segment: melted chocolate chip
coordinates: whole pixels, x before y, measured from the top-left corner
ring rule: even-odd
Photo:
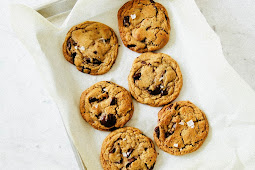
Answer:
[[[109,151],[109,153],[113,153],[117,150],[114,148],[113,148]]]
[[[71,50],[71,46],[70,37],[67,41],[67,47],[69,51]]]
[[[136,80],[140,79],[141,75],[141,73],[137,73],[133,75],[133,79]]]
[[[91,63],[91,61],[89,57],[84,57],[84,58],[87,63]]]
[[[98,64],[99,66],[102,62],[101,61],[94,58],[93,59],[93,64]]]
[[[170,104],[167,109],[170,110],[172,108],[173,104]]]
[[[158,10],[156,6],[154,6],[154,7],[156,11],[156,17],[158,13]]]
[[[111,101],[110,105],[115,105],[117,102],[117,98],[113,97]]]
[[[134,149],[130,148],[129,148],[126,154],[128,159],[129,155],[130,156]]]
[[[161,93],[162,96],[164,96],[168,94],[167,90],[162,90]]]
[[[116,117],[112,114],[107,114],[109,115],[103,114],[100,118],[100,122],[103,126],[108,127],[114,126],[116,123]]]
[[[133,47],[137,47],[136,46],[135,44],[131,44],[126,46],[129,48]]]
[[[143,64],[146,64],[146,62],[144,61],[140,62]]]
[[[77,53],[75,52],[71,54],[71,57],[74,58],[76,57]]]
[[[157,138],[159,138],[160,134],[159,126],[157,126],[154,130],[156,134]]]
[[[97,51],[92,52],[95,54],[97,54]]]
[[[98,101],[98,99],[93,97],[89,98],[89,103],[91,103],[97,101]]]
[[[148,92],[152,95],[157,95],[161,93],[160,86],[159,85],[153,90],[148,90]]]
[[[131,164],[133,162],[137,159],[133,157],[133,158],[128,159],[128,162],[130,162],[126,164],[126,168],[128,168]]]
[[[114,163],[120,164],[124,161],[123,160],[121,157],[121,160],[117,162]]]
[[[88,75],[91,71],[91,69],[90,68],[83,68],[83,70],[82,71],[86,73],[87,71]]]
[[[130,26],[129,17],[130,16],[125,16],[123,21],[123,25],[126,27],[129,27]]]
[[[165,134],[165,138],[166,138],[173,134],[173,132],[166,132]]]

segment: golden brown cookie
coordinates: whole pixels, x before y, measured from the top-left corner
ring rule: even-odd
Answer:
[[[93,85],[84,91],[81,96],[80,101],[80,111],[83,118],[91,125],[95,128],[99,130],[110,131],[124,126],[131,118],[133,114],[134,109],[131,96],[129,92],[124,88],[112,82],[106,81],[102,81]]]
[[[154,145],[151,139],[144,135],[139,129],[131,127],[124,127],[126,128],[121,128],[110,133],[105,139],[102,145],[101,152],[101,156],[100,156],[102,167],[103,165],[104,170],[116,170],[120,169],[139,170],[145,169],[148,170],[152,170],[154,166],[156,161],[157,155]]]
[[[179,67],[176,61],[169,56],[165,54],[161,53],[153,53],[149,52],[141,55],[134,60],[128,79],[129,84],[129,88],[133,97],[140,103],[147,104],[153,106],[160,106],[165,105],[171,102],[178,97],[179,94],[182,87],[183,81],[181,72]]]
[[[118,14],[118,23],[120,35],[123,42],[125,46],[134,51],[141,53],[145,52],[154,51],[163,48],[167,43],[169,39],[170,33],[170,22],[167,11],[162,5],[152,0],[133,0],[126,3],[119,9]]]
[[[164,151],[169,153],[173,155],[182,155],[190,153],[195,151],[202,145],[206,138],[208,134],[209,130],[209,125],[205,114],[196,106],[192,103],[188,101],[180,101],[166,106],[162,108],[158,115],[159,115],[159,121],[157,126],[154,131],[154,139],[158,147]]]
[[[66,60],[75,65],[79,71],[93,75],[99,75],[108,72],[114,63],[117,57],[118,51],[118,41],[116,35],[112,29],[106,25],[98,22],[86,21],[86,22],[73,26],[69,31],[66,36],[65,40],[63,44],[63,53]]]

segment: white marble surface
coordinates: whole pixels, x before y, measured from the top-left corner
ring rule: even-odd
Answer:
[[[0,169],[74,169],[78,169],[77,164],[62,123],[57,107],[49,97],[42,85],[42,81],[31,56],[17,39],[11,29],[8,17],[8,4],[13,3],[22,3],[32,6],[36,6],[52,1],[50,0],[0,0],[0,49],[1,53],[0,58],[0,112],[1,116],[0,121]],[[228,61],[253,89],[255,89],[255,47],[255,1],[251,0],[196,0],[196,2],[209,23],[220,37],[222,42],[224,53]]]

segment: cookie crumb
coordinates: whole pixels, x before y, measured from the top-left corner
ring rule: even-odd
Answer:
[[[187,122],[187,125],[192,128],[194,128],[194,122],[191,120]]]
[[[178,144],[177,143],[173,145],[174,147],[178,147]]]
[[[136,18],[136,14],[131,14],[131,18],[134,19]]]

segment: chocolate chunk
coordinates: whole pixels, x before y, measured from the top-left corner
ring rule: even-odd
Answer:
[[[97,54],[97,51],[92,52],[95,54]]]
[[[164,96],[168,94],[167,90],[161,90],[161,95]]]
[[[115,105],[117,102],[117,98],[113,97],[111,101],[110,105]]]
[[[84,58],[87,63],[91,63],[91,61],[89,57],[84,57]]]
[[[149,148],[145,148],[145,152],[147,149]]]
[[[113,148],[109,151],[109,153],[113,153],[117,150],[114,148]]]
[[[110,127],[115,125],[116,123],[116,117],[112,114],[103,114],[100,118],[100,123],[106,127]]]
[[[133,158],[128,159],[128,163],[126,164],[126,168],[128,168],[131,164],[133,162],[137,159],[133,157]]]
[[[160,86],[159,85],[157,86],[156,87],[154,90],[148,90],[148,92],[152,95],[157,95],[161,93]]]
[[[140,62],[143,64],[146,64],[146,62],[144,61]]]
[[[102,62],[101,61],[94,58],[93,59],[93,64],[98,64],[99,66]]]
[[[141,73],[137,73],[133,75],[133,79],[136,80],[140,79],[141,75]]]
[[[129,17],[130,16],[125,16],[123,21],[123,25],[126,27],[130,26]]]
[[[137,47],[136,46],[135,44],[131,44],[126,46],[129,48],[133,47]]]
[[[77,53],[75,52],[71,54],[71,57],[74,58],[76,57]]]
[[[150,0],[151,3],[156,3],[152,0]]]
[[[173,134],[173,132],[166,132],[165,134],[165,138],[166,138]]]
[[[69,51],[71,50],[71,46],[70,37],[67,41],[67,47]]]
[[[160,133],[159,126],[157,126],[154,130],[157,136],[158,139],[160,135]]]
[[[89,103],[91,103],[97,101],[98,101],[98,99],[93,97],[89,98]]]
[[[129,155],[130,156],[134,149],[130,148],[129,148],[126,154],[128,159]]]

